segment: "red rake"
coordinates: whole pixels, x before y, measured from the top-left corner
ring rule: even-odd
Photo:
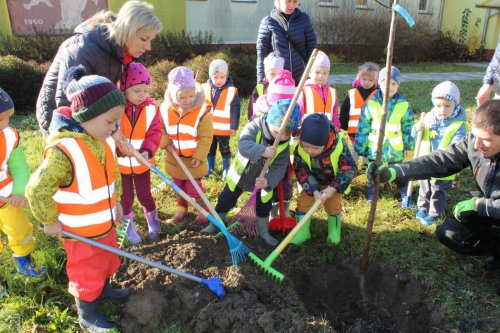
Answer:
[[[269,223],[269,230],[282,230],[283,237],[288,229],[293,229],[296,224],[296,220],[292,217],[286,216],[285,212],[284,203],[284,198],[283,183],[281,180],[278,185],[279,212],[279,217],[271,219]]]
[[[233,218],[229,221],[228,225],[231,225],[235,223],[241,224],[235,228],[235,232],[240,235],[249,235],[254,236],[258,235],[258,230],[256,224],[256,204],[257,188],[252,193],[247,202]]]

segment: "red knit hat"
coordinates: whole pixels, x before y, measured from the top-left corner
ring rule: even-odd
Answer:
[[[295,91],[295,82],[289,70],[282,70],[270,83],[267,90],[266,99],[270,105],[281,99],[292,99]]]

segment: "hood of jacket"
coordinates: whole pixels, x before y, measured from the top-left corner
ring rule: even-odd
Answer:
[[[98,47],[105,52],[111,54],[115,59],[123,60],[124,56],[122,46],[118,45],[114,40],[109,39],[108,29],[106,25],[99,24],[94,26],[90,26],[86,20],[80,24],[74,30],[75,34],[82,34]]]
[[[195,90],[195,97],[192,104],[191,105],[188,109],[187,111],[189,112],[192,110],[197,108],[205,103],[205,94],[203,89],[199,83],[196,83]],[[168,104],[166,105],[171,105],[175,104],[167,88],[167,92],[165,95],[165,99],[164,103]]]

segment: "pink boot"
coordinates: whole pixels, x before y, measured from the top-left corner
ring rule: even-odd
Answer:
[[[146,219],[148,227],[148,234],[149,238],[153,239],[157,239],[158,234],[161,230],[160,224],[158,220],[157,210],[155,208],[152,212],[147,212],[145,208],[143,206],[143,209]]]
[[[133,213],[129,213],[131,214],[124,215],[122,218],[122,223],[124,224],[128,223],[128,226],[126,235],[128,240],[133,244],[137,244],[141,242],[142,240],[141,236],[138,233],[135,226],[133,215]]]

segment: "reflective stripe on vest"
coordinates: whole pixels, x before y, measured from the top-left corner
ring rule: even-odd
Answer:
[[[358,89],[353,88],[348,91],[348,95],[350,102],[349,118],[347,131],[350,135],[354,135],[357,131],[359,120],[361,115],[361,111],[366,102],[378,91],[376,89],[364,100],[360,93]]]
[[[124,112],[120,122],[120,129],[124,135],[137,151],[140,149],[148,131],[157,112],[157,109],[155,105],[147,105],[140,113],[138,118],[133,126]],[[124,157],[118,157],[118,164],[120,173],[125,174],[141,174],[150,169],[132,156],[126,156]],[[149,161],[154,165],[157,164],[152,156]]]
[[[438,150],[445,150],[450,144],[454,136],[458,131],[464,122],[465,121],[455,121],[450,123],[445,132],[438,146]],[[417,156],[423,156],[428,154],[432,151],[431,147],[430,134],[430,127],[426,124],[425,128],[423,133],[419,151]],[[431,178],[438,180],[454,180],[456,175],[454,174],[449,176],[440,178]],[[426,117],[427,120],[427,114]]]
[[[17,146],[19,142],[19,136],[18,131],[10,127],[6,127],[6,128],[0,131],[0,158],[1,162],[0,177],[0,195],[6,197],[11,196],[13,188],[13,183],[11,174],[8,168],[8,161],[12,152]]]
[[[304,109],[304,118],[313,113],[323,113],[327,116],[330,121],[332,121],[333,108],[337,99],[336,90],[335,88],[329,88],[326,98],[326,104],[318,93],[315,88],[311,87],[304,87],[303,90],[305,102]]]
[[[59,213],[58,219],[63,223],[63,229],[85,237],[96,237],[106,234],[113,226],[116,216],[115,171],[115,145],[112,138],[108,138],[105,142],[105,166],[100,163],[87,145],[80,138],[63,138],[55,144],[68,158],[72,166],[73,176],[71,184],[66,187],[60,187],[53,197],[57,204]]]
[[[201,118],[205,115],[207,110],[205,104],[197,108],[192,110],[185,115],[180,116],[177,105],[167,105],[163,103],[160,108],[161,115],[166,129],[166,133],[172,141],[174,147],[178,155],[184,157],[192,157],[197,146],[198,135],[197,130]]]
[[[386,124],[384,140],[388,140],[391,147],[396,151],[403,151],[404,148],[402,131],[401,130],[401,123],[402,119],[406,113],[409,106],[409,102],[402,102],[396,104],[392,113]],[[367,106],[372,117],[371,130],[368,139],[368,147],[372,152],[375,157],[378,139],[378,133],[380,125],[382,109],[380,103],[369,99]]]
[[[232,191],[234,191],[245,169],[249,162],[249,159],[241,155],[238,151],[235,157],[232,162],[227,175],[227,182],[228,188]],[[273,190],[267,191],[265,189],[261,189],[261,201],[264,203],[268,202],[273,196]],[[278,155],[283,151],[288,148],[289,141],[278,145],[275,157],[271,159],[270,166]],[[261,143],[262,135],[260,129],[257,133],[255,142],[259,144]]]
[[[258,83],[256,86],[257,95],[260,97],[261,96],[264,94],[264,84],[262,83]]]
[[[212,134],[215,136],[230,136],[230,112],[231,104],[237,93],[237,88],[233,87],[228,87],[222,90],[217,101],[216,107],[213,106],[212,95],[212,87],[208,84],[202,84],[205,91],[205,103],[211,107],[212,116],[214,133]]]

